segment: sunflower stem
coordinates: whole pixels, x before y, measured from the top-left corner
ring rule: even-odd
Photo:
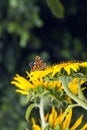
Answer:
[[[68,85],[70,81],[69,78],[70,77],[64,76],[60,79],[62,83],[62,85],[63,87],[68,96],[69,96],[81,106],[85,109],[87,110],[87,102],[84,101],[79,98],[69,90]]]
[[[68,106],[65,111],[62,119],[63,121],[69,111],[71,109],[75,107],[80,106],[79,104],[75,104],[73,105],[68,105]]]
[[[43,95],[40,100],[40,105],[39,109],[41,121],[42,126],[43,130],[46,126],[45,120],[44,117],[44,100]]]

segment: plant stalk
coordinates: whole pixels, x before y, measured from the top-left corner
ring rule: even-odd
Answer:
[[[69,90],[67,82],[68,80],[68,77],[65,76],[61,78],[61,81],[64,89],[68,96],[69,96],[81,106],[85,109],[87,110],[87,102],[84,101],[79,98]],[[68,83],[69,83],[70,82],[68,82]]]
[[[43,95],[40,100],[40,104],[39,109],[41,121],[42,127],[43,130],[46,126],[46,125],[44,117],[44,101],[43,97],[44,99]]]

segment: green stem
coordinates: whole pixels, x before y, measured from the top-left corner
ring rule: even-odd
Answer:
[[[71,108],[75,107],[80,106],[79,104],[75,104],[73,105],[68,105],[68,106],[65,111],[62,119],[63,121],[64,119],[65,118],[67,113],[68,113]]]
[[[70,77],[63,76],[61,79],[62,85],[64,89],[68,96],[69,96],[81,106],[85,109],[87,110],[87,102],[84,101],[79,98],[70,91],[68,87],[69,81],[68,82],[69,78]]]
[[[40,100],[40,106],[39,107],[40,115],[42,126],[43,130],[46,126],[45,120],[44,117],[44,102],[43,95]]]

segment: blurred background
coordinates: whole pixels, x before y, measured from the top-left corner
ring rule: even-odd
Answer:
[[[48,65],[51,64],[58,63],[61,61],[75,60],[82,61],[86,61],[87,59],[87,4],[87,0],[70,0],[64,1],[66,0],[61,0],[61,3],[64,8],[64,17],[62,18],[56,18],[51,11],[48,6],[46,0],[0,0],[0,130],[24,130],[27,125],[25,119],[25,113],[26,109],[24,96],[22,96],[19,94],[15,93],[15,87],[11,85],[10,84],[11,79],[12,81],[14,75],[17,73],[24,76],[25,74],[25,70],[30,71],[29,65],[29,62],[34,61],[34,57],[37,55],[40,55]],[[82,109],[79,109],[80,113],[82,112]],[[87,120],[87,115],[85,118],[86,122]],[[77,117],[78,115],[79,117],[79,111],[78,113]]]

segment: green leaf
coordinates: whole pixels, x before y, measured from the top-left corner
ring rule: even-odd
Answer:
[[[78,85],[78,97],[82,100],[87,101],[84,95],[81,87],[81,82],[80,84],[81,80],[79,78]]]
[[[28,39],[29,41],[30,36],[28,32],[26,31],[24,31],[19,34],[21,34],[20,41],[20,45],[22,48],[26,47],[27,43]]]
[[[62,4],[61,4],[59,0],[46,0],[48,5],[51,10],[53,14],[56,18],[63,18],[64,16],[64,8]]]
[[[14,8],[16,8],[18,4],[18,1],[16,0],[9,0],[10,6]]]
[[[36,105],[33,104],[29,105],[29,107],[27,109],[25,116],[26,120],[29,121],[30,114],[32,110],[35,106]]]

